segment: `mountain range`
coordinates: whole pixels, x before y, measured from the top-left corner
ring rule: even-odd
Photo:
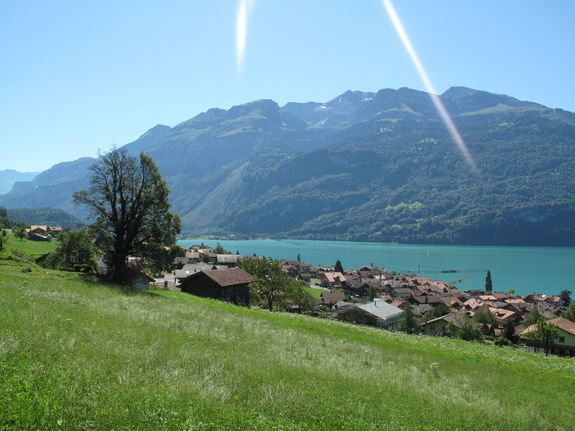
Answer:
[[[0,170],[0,194],[9,192],[17,181],[29,181],[33,179],[39,172],[20,172],[15,170],[9,169],[4,170]]]
[[[173,127],[157,125],[124,147],[133,156],[143,151],[153,158],[170,187],[173,209],[181,215],[184,235],[204,233],[253,234],[281,237],[452,244],[575,245],[575,114],[507,96],[455,86],[440,96],[473,156],[478,171],[472,170],[465,162],[436,111],[428,93],[405,88],[375,92],[348,91],[326,103],[288,103],[282,107],[272,100],[259,100],[227,109],[211,109]],[[0,196],[0,207],[56,207],[83,219],[88,214],[71,203],[72,192],[87,187],[89,175],[87,168],[96,160],[86,158],[58,164],[36,176],[33,180],[17,182],[9,193]]]

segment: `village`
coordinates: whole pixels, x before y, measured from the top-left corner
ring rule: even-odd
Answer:
[[[299,304],[288,303],[284,310],[377,327],[392,331],[403,330],[401,321],[412,315],[412,327],[408,332],[434,336],[458,337],[470,340],[488,339],[498,344],[521,344],[526,346],[528,351],[551,353],[564,356],[575,356],[575,325],[571,311],[568,319],[564,317],[570,303],[570,291],[563,291],[557,295],[530,294],[519,296],[512,291],[504,292],[493,291],[490,283],[482,290],[461,291],[453,284],[408,273],[402,274],[372,265],[344,271],[339,261],[331,267],[316,266],[297,260],[278,260],[283,272],[291,278],[305,284],[311,300],[305,307]],[[200,244],[186,248],[181,246],[173,263],[174,270],[159,277],[153,277],[143,272],[133,280],[133,288],[144,289],[151,285],[160,288],[185,292],[245,306],[254,305],[250,285],[258,279],[242,269],[242,262],[259,257],[229,253],[220,246],[214,248]],[[63,231],[60,226],[30,225],[19,233],[33,241],[51,241]],[[536,330],[536,323],[541,320],[556,327],[557,332],[552,344],[546,347],[529,335]],[[139,267],[140,257],[130,257],[127,262],[134,267]]]
[[[393,331],[399,330],[406,314],[412,314],[417,327],[408,332],[428,335],[458,337],[473,340],[484,338],[494,340],[496,344],[520,343],[527,346],[529,351],[550,353],[575,357],[575,323],[561,316],[570,304],[569,290],[553,296],[539,294],[517,295],[513,292],[493,292],[489,285],[483,290],[463,291],[444,281],[431,279],[411,274],[401,274],[371,265],[344,271],[339,262],[332,267],[315,266],[296,260],[279,260],[283,271],[291,277],[306,283],[310,292],[315,293],[312,308],[304,311],[294,303],[285,311],[304,312],[313,316],[330,318],[378,327]],[[246,257],[201,244],[186,248],[183,256],[176,258],[174,263],[178,269],[154,279],[152,283],[161,288],[179,290],[196,295],[218,299],[240,305],[251,305],[249,284],[257,280],[241,268],[242,261],[259,258],[254,256]],[[553,345],[546,348],[528,334],[535,331],[538,320],[544,320],[558,329]]]

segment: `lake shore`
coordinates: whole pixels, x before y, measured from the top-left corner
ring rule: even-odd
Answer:
[[[338,258],[346,268],[356,268],[371,264],[402,273],[408,272],[435,279],[440,279],[449,282],[464,279],[457,287],[463,290],[483,289],[486,271],[490,270],[492,274],[494,291],[506,292],[513,288],[517,294],[541,293],[554,296],[564,289],[575,290],[571,269],[575,260],[575,247],[523,247],[501,246],[463,246],[398,244],[363,242],[295,240],[288,239],[282,240],[271,239],[259,240],[212,240],[200,239],[178,241],[179,245],[188,247],[193,244],[203,243],[210,246],[216,246],[219,242],[225,249],[248,256],[255,255],[283,259],[296,260],[298,253],[303,261],[316,265],[332,266]]]

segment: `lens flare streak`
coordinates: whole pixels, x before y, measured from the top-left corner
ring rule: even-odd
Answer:
[[[236,62],[238,73],[242,73],[245,58],[247,34],[248,22],[249,16],[255,5],[255,0],[239,0],[236,21]]]
[[[451,118],[441,99],[437,94],[434,87],[409,38],[395,9],[391,0],[382,0],[383,5],[386,10],[389,17],[393,24],[395,29],[414,65],[439,115],[466,162],[474,172],[478,172],[475,162],[468,149],[463,139]]]

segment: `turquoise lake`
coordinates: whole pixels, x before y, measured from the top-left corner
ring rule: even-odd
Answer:
[[[203,243],[210,246],[216,246],[218,242],[227,250],[249,256],[254,254],[279,259],[295,260],[299,252],[302,261],[315,265],[333,265],[338,258],[342,262],[344,269],[355,269],[365,265],[373,264],[397,272],[411,272],[431,278],[445,280],[449,282],[464,279],[457,287],[464,290],[483,289],[486,271],[491,270],[494,291],[505,291],[515,289],[516,294],[541,293],[550,295],[557,294],[565,288],[575,292],[575,278],[572,272],[575,268],[575,247],[527,247],[471,246],[412,245],[399,244],[335,241],[286,240],[182,240],[177,243],[187,247],[193,244]],[[446,270],[455,270],[457,273],[438,273]]]

